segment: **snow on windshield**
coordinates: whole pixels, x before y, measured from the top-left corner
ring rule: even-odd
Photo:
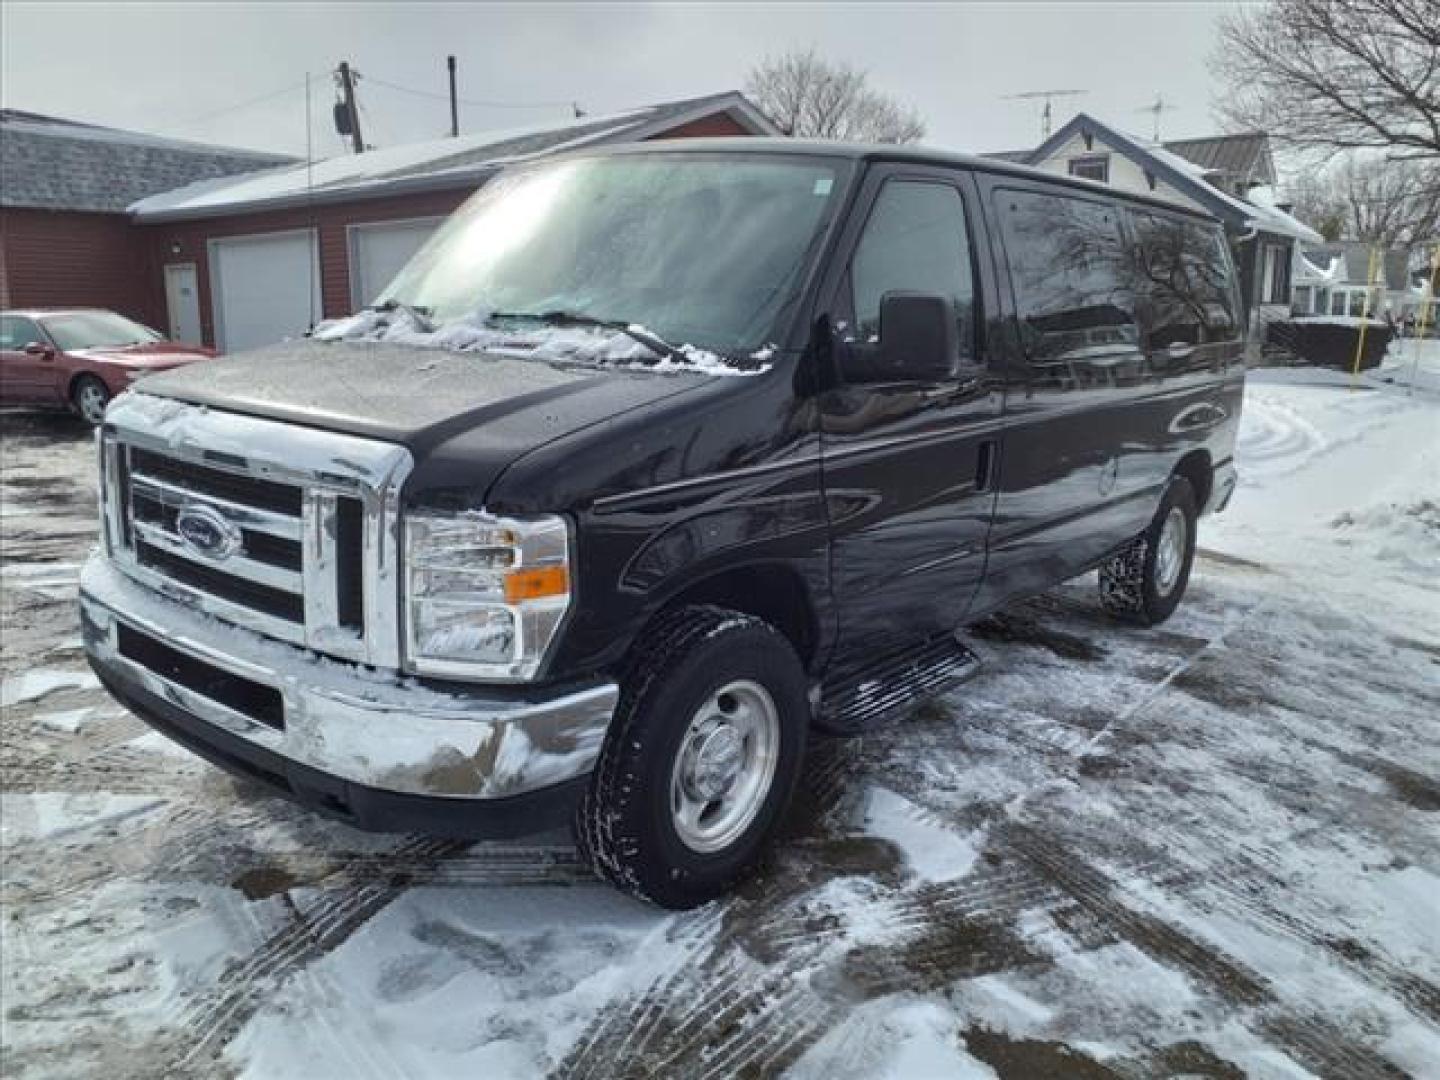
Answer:
[[[391,310],[366,309],[353,316],[319,322],[311,336],[319,341],[376,341],[422,348],[485,352],[547,361],[604,365],[608,367],[662,373],[686,372],[720,376],[753,376],[768,371],[775,348],[769,345],[752,353],[746,366],[686,343],[674,347],[685,359],[661,355],[625,333],[606,328],[546,326],[507,328],[489,325],[487,313],[479,313],[427,329],[404,307]],[[642,326],[632,328],[643,336],[650,333]]]

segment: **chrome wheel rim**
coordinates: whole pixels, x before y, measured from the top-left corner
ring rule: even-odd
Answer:
[[[1167,515],[1158,539],[1155,563],[1155,582],[1158,593],[1168,596],[1177,583],[1183,563],[1187,539],[1187,522],[1180,508],[1172,508]]]
[[[670,798],[673,826],[681,841],[692,850],[703,854],[720,851],[734,843],[754,822],[770,791],[777,765],[780,736],[779,713],[768,690],[751,680],[735,680],[717,689],[706,699],[692,717],[681,740],[672,771]]]
[[[103,388],[93,383],[86,383],[79,389],[78,402],[81,414],[88,421],[94,424],[100,423],[104,420],[105,409],[108,402],[108,394]]]

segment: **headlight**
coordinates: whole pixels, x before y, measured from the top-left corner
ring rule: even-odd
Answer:
[[[416,673],[519,682],[534,678],[571,602],[569,527],[565,519],[554,515],[523,520],[496,517],[482,512],[445,513],[417,511],[404,517],[405,598],[407,656],[410,668]]]

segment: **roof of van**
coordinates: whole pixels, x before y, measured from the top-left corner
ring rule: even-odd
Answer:
[[[958,167],[1040,181],[1055,186],[1067,187],[1090,194],[1187,214],[1205,220],[1218,220],[1209,212],[1159,197],[1118,189],[1109,185],[984,156],[911,145],[854,143],[781,137],[736,137],[732,138],[690,138],[640,144],[622,144],[574,151],[559,158],[571,158],[641,154],[701,153],[705,152],[819,156],[865,161],[888,161]]]

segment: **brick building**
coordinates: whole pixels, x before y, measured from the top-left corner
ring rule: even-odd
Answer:
[[[223,174],[217,168],[137,191],[127,183],[125,202],[98,215],[71,209],[66,215],[105,217],[104,225],[80,222],[68,242],[53,207],[45,237],[29,239],[28,208],[12,207],[6,192],[0,307],[89,305],[115,308],[180,340],[198,340],[232,352],[303,332],[318,319],[343,315],[372,300],[440,221],[505,165],[582,147],[671,138],[777,134],[771,123],[741,94],[732,92],[508,132],[489,132],[386,148],[309,163],[266,156]],[[6,150],[6,180],[12,166]]]
[[[237,174],[294,162],[292,157],[179,141],[6,109],[0,111],[0,308],[91,306],[111,308],[153,324],[163,317],[155,304],[154,283],[143,269],[143,243],[126,210],[135,200],[194,181]]]
[[[774,134],[769,122],[740,93],[728,93],[513,132],[488,132],[347,155],[307,165],[300,163],[232,179],[200,183],[136,202],[131,208],[133,225],[145,238],[147,265],[165,300],[167,327],[198,325],[201,339],[228,352],[256,346],[302,332],[319,319],[345,315],[373,299],[441,221],[505,165],[577,148],[667,138]],[[178,293],[181,286],[192,287],[193,304],[187,309]]]

